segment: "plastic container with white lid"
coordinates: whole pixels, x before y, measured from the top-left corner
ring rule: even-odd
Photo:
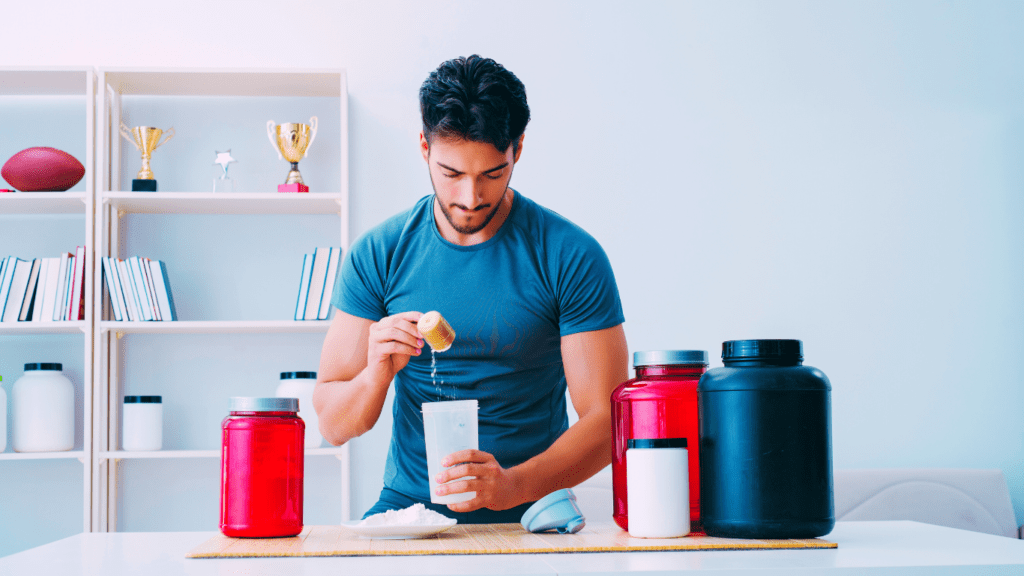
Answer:
[[[298,409],[298,415],[305,423],[304,448],[317,448],[321,446],[323,437],[319,429],[318,416],[313,407],[312,399],[317,379],[317,373],[310,371],[280,372],[280,381],[274,396],[281,398],[295,398],[299,400]]]
[[[125,396],[123,410],[122,449],[126,451],[156,451],[162,449],[163,410],[161,396]]]
[[[16,452],[44,452],[73,450],[75,437],[74,386],[62,372],[62,363],[26,363],[24,375],[16,381],[12,389],[12,446]]]
[[[690,532],[690,519],[687,438],[657,438],[653,439],[629,439],[626,456],[627,476],[627,493],[629,516],[628,531],[631,536],[643,538],[671,538],[685,536]]]

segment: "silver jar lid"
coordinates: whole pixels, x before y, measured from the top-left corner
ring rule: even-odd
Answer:
[[[634,367],[641,366],[665,365],[701,364],[708,365],[708,352],[700,350],[661,350],[659,351],[643,351],[634,353],[633,363]]]
[[[299,408],[299,402],[297,398],[259,397],[231,397],[230,402],[230,410],[233,412],[298,412]]]

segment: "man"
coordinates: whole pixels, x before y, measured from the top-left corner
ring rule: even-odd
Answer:
[[[523,84],[494,60],[474,56],[446,61],[426,79],[419,92],[423,127],[419,142],[435,192],[362,236],[345,257],[331,303],[339,309],[325,339],[314,403],[324,437],[337,446],[370,430],[378,420],[390,383],[394,380],[394,424],[381,497],[365,516],[420,502],[463,523],[518,522],[529,505],[550,492],[578,484],[610,463],[610,394],[627,376],[627,354],[620,301],[610,265],[599,244],[581,229],[509,187],[514,165],[522,155],[524,131],[530,117]],[[437,482],[475,476],[438,487],[438,495],[476,491],[474,499],[446,506],[430,504],[421,411],[423,401],[475,399],[479,402],[479,448],[449,455]],[[456,340],[448,352],[431,353],[415,324],[429,310],[438,310],[456,331]],[[568,428],[565,388],[580,419]]]

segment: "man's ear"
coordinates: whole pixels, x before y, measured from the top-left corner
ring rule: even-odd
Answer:
[[[419,134],[421,152],[424,159],[426,161],[429,163],[429,149],[430,145],[423,132],[421,131]]]
[[[519,159],[522,152],[525,134],[523,134],[518,138],[518,143],[516,147],[514,155],[513,164],[518,162]]]

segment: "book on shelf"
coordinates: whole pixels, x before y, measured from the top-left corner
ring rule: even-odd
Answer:
[[[102,271],[106,289],[110,299],[111,311],[115,321],[122,321],[123,319],[121,304],[110,263],[110,257],[101,257]]]
[[[48,322],[54,321],[54,314],[59,276],[61,257],[46,258],[46,273],[43,296],[43,304],[40,310],[40,318],[35,318],[39,321]]]
[[[10,256],[0,259],[0,322],[48,322],[84,319],[85,246],[76,249],[81,258],[66,252],[59,257],[26,259]],[[73,289],[77,281],[78,289],[77,294]],[[78,305],[73,306],[76,296]]]
[[[313,265],[310,277],[310,284],[307,302],[304,317],[305,320],[317,320],[327,272],[327,266],[330,259],[332,248],[328,247],[317,247],[314,252],[314,256]]]
[[[314,253],[304,255],[303,266],[296,306],[295,320],[324,320],[330,318],[331,310],[330,303],[338,271],[338,265],[341,255],[341,247],[320,247],[315,249]]]
[[[18,317],[18,321],[27,321],[31,319],[30,315],[33,301],[35,297],[41,263],[41,259],[32,259],[32,264],[21,309]]]
[[[110,299],[111,314],[115,321],[176,321],[177,315],[165,264],[161,261],[137,256],[133,256],[123,260],[112,257],[102,258],[107,291]]]
[[[84,320],[84,271],[86,262],[84,246],[79,246],[76,251],[75,259],[74,272],[69,301],[68,320]]]
[[[33,261],[16,258],[7,264],[12,267],[8,274],[9,280],[7,284],[7,296],[1,322],[17,322],[20,314],[27,289]]]
[[[140,321],[141,319],[139,315],[138,304],[134,288],[134,284],[131,278],[127,263],[123,260],[117,259],[116,266],[123,291],[123,295],[127,304],[128,321]]]
[[[296,320],[303,320],[305,315],[306,302],[309,289],[309,280],[313,262],[313,254],[305,254],[304,257],[301,277],[294,318]]]
[[[155,285],[157,300],[163,320],[168,321],[177,321],[177,316],[172,293],[165,265],[163,261],[146,259],[150,266]]]
[[[336,280],[341,253],[341,247],[336,247],[332,249],[331,256],[328,266],[323,295],[321,299],[318,316],[318,320],[325,320],[329,319],[331,310],[331,302],[333,295],[333,291]]]

